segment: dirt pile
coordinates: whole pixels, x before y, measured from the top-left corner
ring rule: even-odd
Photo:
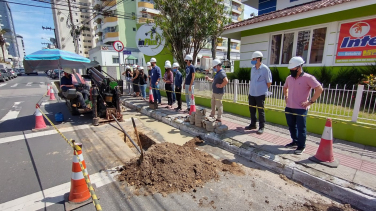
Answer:
[[[351,205],[347,204],[339,204],[339,205],[332,203],[334,204],[327,204],[310,201],[303,204],[299,204],[295,202],[293,207],[283,209],[283,207],[281,206],[277,207],[282,210],[296,211],[300,210],[298,211],[357,211],[357,209],[352,208]]]
[[[164,194],[179,191],[186,192],[193,188],[202,186],[206,182],[219,179],[218,171],[224,171],[236,174],[244,174],[244,172],[238,164],[226,160],[222,161],[217,160],[210,155],[197,149],[196,150],[196,145],[204,142],[198,138],[195,138],[181,146],[171,143],[153,144],[145,153],[143,162],[139,165],[138,158],[132,160],[119,169],[120,173],[118,177],[119,181],[124,181],[138,190],[143,187],[146,191],[153,193],[158,192]]]

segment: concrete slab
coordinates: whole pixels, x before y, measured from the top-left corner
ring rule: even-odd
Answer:
[[[357,183],[358,184],[362,185],[366,187],[371,188],[374,190],[376,190],[376,179],[375,175],[370,174],[359,170],[355,173],[355,176],[353,182]]]

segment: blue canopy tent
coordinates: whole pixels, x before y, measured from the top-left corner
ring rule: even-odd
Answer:
[[[44,50],[37,51],[31,54],[26,56],[24,60],[25,67],[25,71],[41,70],[43,71],[53,69],[73,68],[78,69],[86,69],[95,66],[90,60],[84,57],[79,55],[72,52],[56,49],[42,49]],[[59,78],[60,80],[60,75]]]

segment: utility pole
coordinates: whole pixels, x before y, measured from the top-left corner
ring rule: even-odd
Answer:
[[[59,49],[58,42],[56,34],[56,30],[51,28],[52,27],[46,27],[42,26],[42,29],[45,30],[53,30],[54,31],[55,39],[55,45],[56,43],[55,47]]]
[[[72,35],[74,42],[75,49],[75,53],[79,54],[79,52],[77,48],[78,46],[76,42],[77,41],[76,38],[75,28],[74,24],[73,19],[71,8],[71,5],[70,0],[67,0],[68,4],[68,6],[69,14],[72,26]]]

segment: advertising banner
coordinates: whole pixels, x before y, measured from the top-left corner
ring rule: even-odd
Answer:
[[[336,57],[336,63],[370,63],[376,61],[376,18],[371,19],[341,24]]]
[[[148,56],[154,56],[158,54],[162,51],[165,46],[165,40],[162,36],[163,33],[161,29],[153,24],[143,24],[138,30],[136,34],[136,41],[138,49],[144,54]]]

